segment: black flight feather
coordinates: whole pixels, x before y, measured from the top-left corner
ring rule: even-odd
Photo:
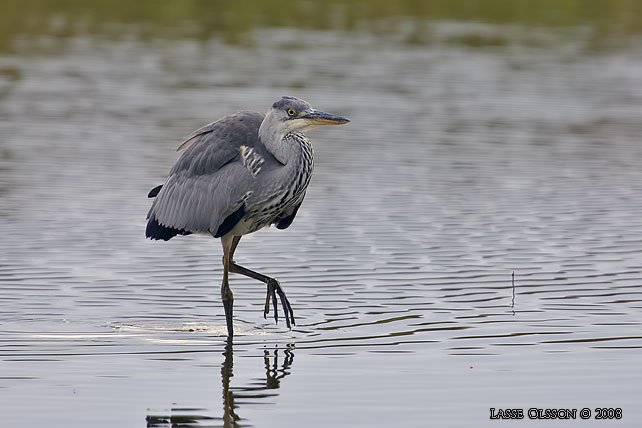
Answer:
[[[279,229],[285,229],[289,227],[293,221],[301,204],[300,204],[295,207],[295,208],[292,213],[288,216],[279,220],[276,226]]]
[[[163,186],[164,185],[159,185],[154,188],[148,193],[148,198],[153,198],[157,196]]]
[[[214,236],[216,238],[222,237],[232,230],[245,214],[245,205],[243,204],[235,211],[231,214],[221,223],[216,232]]]
[[[189,235],[193,233],[185,230],[168,227],[160,224],[155,217],[151,217],[148,221],[146,229],[146,237],[147,237],[153,240],[162,240],[167,241],[177,235]]]

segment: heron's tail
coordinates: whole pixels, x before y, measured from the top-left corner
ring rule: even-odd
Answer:
[[[177,235],[190,235],[192,232],[180,229],[173,228],[162,225],[158,222],[155,216],[149,218],[146,229],[146,237],[155,240],[163,240],[167,241]]]
[[[177,235],[190,235],[192,232],[165,226],[159,223],[154,213],[153,205],[148,215],[148,221],[146,229],[146,237],[155,240],[163,240],[167,241]],[[151,190],[148,195],[149,198],[155,198],[159,193],[163,186],[164,185],[159,185]]]

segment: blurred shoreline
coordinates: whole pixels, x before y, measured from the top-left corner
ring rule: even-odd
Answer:
[[[642,35],[642,3],[628,0],[600,1],[562,0],[531,1],[526,0],[450,1],[440,0],[392,2],[377,0],[354,2],[348,0],[269,2],[255,0],[242,2],[228,1],[211,2],[196,0],[128,1],[16,0],[5,0],[0,5],[0,52],[37,49],[38,43],[32,43],[42,36],[60,40],[87,35],[117,39],[134,36],[143,39],[193,39],[205,41],[216,37],[228,44],[244,45],[253,44],[252,31],[263,28],[284,27],[309,30],[362,31],[380,35],[401,35],[403,41],[412,44],[428,45],[433,42],[431,24],[441,22],[462,22],[514,26],[526,31],[541,28],[564,35],[570,29],[580,29],[588,34],[589,49],[599,49],[621,47]],[[482,31],[453,37],[451,41],[475,47],[507,45],[511,41],[505,34]]]

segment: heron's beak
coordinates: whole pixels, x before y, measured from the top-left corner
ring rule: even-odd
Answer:
[[[335,125],[344,124],[350,122],[350,120],[346,118],[336,115],[316,110],[306,110],[300,114],[299,118],[304,119],[315,125]]]

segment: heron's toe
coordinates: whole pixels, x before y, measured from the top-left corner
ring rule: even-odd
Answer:
[[[284,312],[287,327],[291,329],[295,322],[292,308],[290,303],[278,280],[274,279],[270,279],[267,284],[267,289],[266,300],[264,310],[264,319],[270,311],[270,305],[272,305],[274,309],[274,318],[276,323],[278,324],[278,309],[277,294],[281,301]]]

